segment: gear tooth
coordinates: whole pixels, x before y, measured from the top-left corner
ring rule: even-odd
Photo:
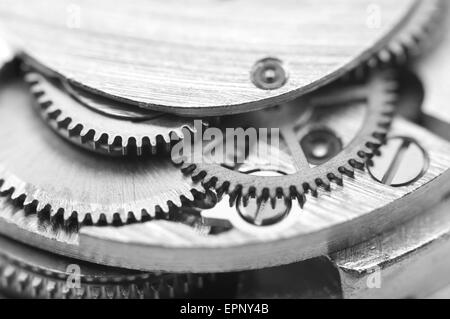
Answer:
[[[120,137],[121,143],[123,149],[127,149],[129,146],[129,145],[133,144],[134,139],[130,136],[123,136],[125,137]]]
[[[181,207],[182,205],[181,198],[179,197],[174,198],[171,202],[171,203],[177,207]]]
[[[0,182],[0,193],[6,193],[10,191],[11,189],[10,185],[9,187],[4,181],[2,182]]]
[[[183,134],[183,128],[189,129],[187,126],[185,126],[182,128],[180,128],[173,131],[173,132],[176,136],[176,139],[183,140],[185,137],[184,132]]]
[[[108,146],[112,146],[114,144],[116,137],[117,136],[109,135],[107,138],[107,142]]]
[[[3,270],[3,272],[2,277],[5,278],[5,279],[8,284],[9,285],[14,278],[16,274],[16,272],[15,268],[9,265],[7,265]]]
[[[52,207],[47,206],[45,207],[49,207],[50,218],[54,219],[54,218],[62,212],[62,210],[53,209]]]
[[[39,82],[40,77],[37,73],[33,72],[29,72],[24,75],[24,79],[27,83],[31,84],[35,84]]]
[[[98,131],[94,131],[94,135],[93,135],[92,139],[94,143],[99,143],[101,139],[104,134],[105,133],[102,133]]]
[[[18,200],[19,199],[23,196],[23,193],[18,190],[19,189],[15,189],[12,187],[9,188],[14,190],[12,192],[10,195],[10,198],[14,201]]]
[[[83,130],[83,126],[70,120],[70,121],[67,126],[67,130],[70,131],[74,131],[78,128],[81,130],[79,131]],[[68,121],[68,118],[65,119],[59,122],[60,123],[67,121]]]
[[[348,163],[339,168],[339,170],[342,174],[352,178],[354,177],[354,173],[355,171],[353,167],[351,167]]]
[[[324,178],[318,178],[314,181],[314,185],[318,188],[322,188],[328,191],[332,190],[331,189],[331,184],[328,178],[328,177]]]
[[[142,138],[137,138],[135,139],[136,141],[136,151],[138,156],[142,156],[143,152],[143,148],[144,142]]]
[[[38,84],[30,82],[29,85],[30,92],[36,97],[40,96],[45,93],[43,92],[41,87]]]
[[[121,287],[119,288],[120,292],[119,291],[120,296],[124,299],[130,299],[131,293],[131,289],[128,285],[127,287]]]
[[[353,159],[349,161],[349,163],[354,169],[363,170],[364,170],[365,163],[363,161],[359,161],[355,159]]]
[[[390,62],[392,58],[391,53],[389,50],[385,49],[381,51],[380,51],[378,55],[378,59],[384,64],[386,64]]]
[[[66,221],[70,220],[73,215],[76,215],[81,221],[82,219],[82,215],[78,213],[67,210],[65,210],[63,214],[63,218],[65,222]]]
[[[60,298],[63,299],[69,299],[70,293],[71,293],[71,289],[65,285],[63,285],[62,288],[57,288],[56,291],[58,291],[60,294]]]
[[[114,287],[106,287],[105,290],[105,295],[107,299],[115,299],[116,295],[116,291]]]
[[[97,286],[92,286],[90,290],[90,294],[92,299],[100,299],[101,293],[101,288]]]
[[[80,137],[84,138],[83,139],[87,137],[87,136],[90,132],[90,130],[85,126],[81,126],[81,129],[79,133]],[[96,132],[94,130],[93,135],[94,137],[96,133]]]
[[[330,182],[333,182],[340,186],[343,186],[343,177],[341,173],[337,171],[333,171],[335,172],[329,173],[327,177]]]
[[[44,284],[43,279],[40,277],[34,277],[31,282],[31,286],[32,292],[33,297],[37,297]]]
[[[86,289],[82,288],[78,288],[80,289],[75,289],[74,293],[74,297],[77,299],[84,299],[86,295]]]
[[[57,289],[57,286],[55,282],[50,280],[46,283],[46,285],[45,289],[48,294],[50,297],[54,295]]]
[[[144,140],[144,138],[134,137],[134,138],[136,145],[137,148],[142,148],[145,143]]]
[[[184,195],[188,201],[193,202],[195,199],[193,192],[191,192],[193,191],[189,192]],[[202,185],[198,184],[199,185],[195,185],[193,189],[194,190],[200,193],[205,193],[205,190]]]
[[[20,271],[16,277],[16,280],[19,285],[21,291],[24,291],[27,284],[29,280],[29,276],[26,272],[22,271],[21,272]]]
[[[35,199],[29,196],[25,196],[25,198],[23,204],[24,207],[28,207],[34,204],[35,204]]]
[[[145,290],[143,286],[139,284],[134,284],[134,290],[138,299],[144,299],[145,295],[144,290]]]
[[[37,203],[36,212],[40,212],[44,210],[46,206],[46,204],[42,202],[39,202]]]
[[[195,167],[192,172],[192,174],[191,172],[192,177],[196,178],[203,173],[203,171],[199,166],[195,166]]]
[[[156,137],[149,137],[150,146],[153,148],[156,148],[157,146],[157,141]]]
[[[164,213],[168,213],[169,211],[169,207],[168,202],[165,202],[160,204],[160,208]]]

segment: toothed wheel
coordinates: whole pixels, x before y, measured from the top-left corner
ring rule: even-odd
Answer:
[[[4,238],[0,238],[1,247],[0,252],[0,290],[10,296],[18,296],[22,298],[53,299],[161,299],[202,296],[206,295],[206,291],[211,288],[212,284],[220,284],[223,279],[214,275],[202,275],[150,273],[100,266],[52,254],[31,248]]]
[[[391,72],[375,73],[364,83],[344,83],[325,88],[319,92],[282,106],[242,116],[238,119],[234,116],[224,123],[224,127],[235,127],[237,123],[256,128],[279,128],[281,140],[277,150],[261,156],[258,152],[265,141],[257,140],[256,143],[238,151],[248,155],[242,163],[233,162],[235,155],[226,154],[225,163],[207,164],[209,159],[204,157],[202,163],[186,163],[182,166],[184,171],[208,184],[214,184],[218,190],[225,190],[234,195],[253,195],[273,198],[282,195],[303,201],[304,194],[308,191],[316,192],[317,187],[329,188],[331,182],[342,183],[342,174],[352,176],[355,169],[363,169],[366,160],[371,157],[382,143],[391,123],[396,97],[395,91],[398,87]],[[267,144],[264,149],[271,149]]]
[[[436,31],[441,27],[446,15],[446,8],[448,5],[448,0],[426,0],[417,2],[415,11],[408,17],[403,26],[393,38],[371,59],[364,65],[375,68],[382,64],[388,64],[393,62],[402,63],[406,62],[411,58],[415,57],[426,51],[427,47],[432,44]]]
[[[155,154],[162,149],[168,151],[173,140],[179,140],[183,138],[183,130],[187,129],[191,132],[195,132],[194,120],[147,110],[134,109],[119,102],[93,94],[72,86],[63,80],[56,78],[50,79],[36,72],[26,72],[25,79],[40,106],[40,111],[45,119],[56,132],[72,142],[88,149],[103,153],[119,155],[141,155],[147,151]]]
[[[5,137],[0,140],[0,195],[9,196],[33,212],[47,214],[53,217],[61,216],[65,221],[74,220],[80,223],[105,223],[137,221],[146,220],[155,216],[157,212],[168,212],[171,206],[182,206],[182,199],[193,200],[193,190],[203,192],[202,186],[182,174],[176,166],[171,163],[170,159],[163,157],[113,157],[101,155],[77,149],[55,134],[39,117],[33,106],[34,101],[24,81],[15,80],[8,84],[2,83],[0,87],[0,134]]]
[[[46,6],[15,0],[4,0],[0,5],[1,23],[7,31],[6,36],[33,65],[45,67],[73,84],[89,91],[142,107],[162,112],[192,116],[220,116],[257,110],[293,99],[322,86],[346,72],[368,62],[373,56],[384,55],[388,46],[393,40],[417,35],[409,22],[428,23],[428,9],[438,0],[340,0],[313,2],[309,1],[285,0],[281,6],[277,1],[230,1],[219,4],[206,0],[188,1],[189,11],[185,11],[186,3],[140,0],[135,2],[119,1],[112,7],[109,1],[80,1],[74,4],[69,0],[46,0]],[[264,67],[269,71],[278,70],[276,82],[263,84],[265,74]]]

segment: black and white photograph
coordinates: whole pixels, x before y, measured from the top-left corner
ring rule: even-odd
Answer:
[[[167,318],[197,318],[268,317],[280,313],[284,300],[296,310],[304,300],[381,299],[450,299],[450,0],[0,0],[0,299],[6,303],[19,299],[151,299],[155,307],[165,307]]]

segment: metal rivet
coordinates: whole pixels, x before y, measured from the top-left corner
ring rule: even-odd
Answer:
[[[388,140],[386,144],[380,149],[381,155],[373,158],[368,164],[368,170],[371,176],[378,182],[394,187],[398,187],[410,185],[420,179],[426,172],[429,166],[429,158],[425,150],[415,141],[406,137],[396,137]]]
[[[256,87],[265,90],[273,90],[278,89],[285,85],[287,81],[287,74],[283,66],[283,62],[275,58],[266,58],[257,62],[254,66],[251,73],[252,81]]]
[[[341,140],[332,132],[326,129],[316,129],[311,131],[302,139],[300,143],[309,163],[313,165],[320,165],[326,162],[330,159],[337,155],[343,148]]]

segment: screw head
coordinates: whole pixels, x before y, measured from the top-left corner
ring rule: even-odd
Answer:
[[[255,226],[269,226],[274,225],[280,222],[289,214],[290,210],[290,206],[284,198],[276,198],[275,202],[273,202],[269,199],[257,199],[256,197],[252,197],[246,198],[240,197],[237,201],[237,210],[240,216],[247,222]]]
[[[429,158],[426,152],[417,142],[410,138],[404,137],[396,137],[388,140],[386,144],[380,149],[381,155],[373,158],[368,164],[368,170],[371,176],[378,182],[394,187],[398,187],[410,185],[420,179],[426,172],[429,166]]]
[[[273,90],[278,89],[285,85],[287,81],[287,73],[284,68],[281,60],[274,58],[266,58],[257,62],[254,66],[251,73],[252,81],[256,87],[265,90]]]

